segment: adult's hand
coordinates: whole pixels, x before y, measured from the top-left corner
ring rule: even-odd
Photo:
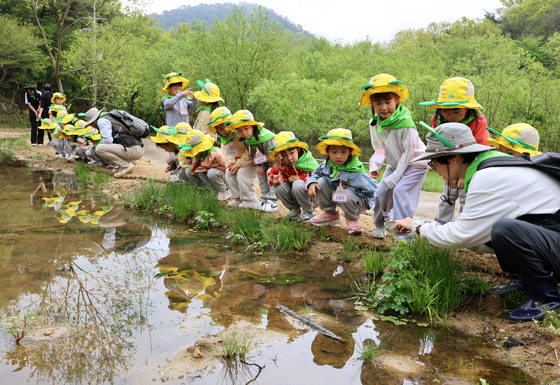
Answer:
[[[407,217],[407,218],[400,220],[396,220],[395,223],[395,230],[400,231],[410,231],[413,222],[413,218]]]

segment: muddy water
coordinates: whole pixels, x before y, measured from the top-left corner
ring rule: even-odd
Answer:
[[[430,383],[475,384],[482,377],[491,384],[527,384],[527,378],[519,370],[498,364],[488,358],[489,349],[482,340],[448,330],[424,328],[415,325],[397,326],[389,322],[372,321],[367,313],[355,311],[352,301],[348,301],[350,277],[344,265],[313,261],[310,256],[253,252],[231,244],[222,232],[204,232],[112,206],[101,194],[79,187],[74,177],[37,171],[4,160],[0,168],[0,320],[27,312],[44,317],[34,323],[35,328],[17,346],[11,334],[4,330],[0,335],[0,383],[79,384],[89,383],[144,384],[167,379],[163,367],[181,351],[201,339],[240,321],[250,322],[258,328],[278,332],[279,338],[265,341],[265,348],[247,360],[260,366],[218,362],[197,373],[168,379],[170,383],[247,383],[258,376],[255,383],[278,384],[323,384],[327,383],[382,384],[426,384]],[[278,304],[310,316],[342,338],[341,342],[302,327],[275,309]],[[360,361],[357,346],[352,340],[381,343],[385,351],[376,361]]]

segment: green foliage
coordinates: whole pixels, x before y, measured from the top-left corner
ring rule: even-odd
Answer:
[[[270,223],[261,225],[262,239],[264,243],[271,245],[273,249],[277,251],[294,250],[302,250],[306,248],[311,240],[315,235],[317,231],[315,227],[307,226],[299,222],[289,221],[284,219],[279,223]]]
[[[443,193],[444,189],[444,181],[442,177],[436,172],[430,169],[429,169],[426,175],[423,183],[422,190],[425,191]]]
[[[241,328],[233,326],[221,333],[222,338],[223,356],[227,358],[236,358],[244,360],[249,352],[257,343],[255,333],[248,328]]]
[[[370,339],[366,339],[363,341],[358,341],[360,340],[355,341],[356,345],[356,350],[361,359],[366,360],[370,360],[375,358],[384,352],[385,350],[381,348],[381,344],[377,345],[374,340]]]
[[[545,331],[560,336],[560,316],[555,312],[545,312],[545,317],[542,321],[532,320],[536,328],[541,331]]]
[[[91,168],[85,164],[80,162],[76,164],[75,171],[77,180],[82,186],[87,186],[90,182],[96,190],[99,186],[109,182],[113,180],[113,178],[110,174],[99,171]]]
[[[22,315],[18,314],[10,317],[4,322],[8,323],[8,330],[15,340],[17,345],[33,327],[30,323],[35,320],[43,318],[40,316],[32,316],[30,311]]]
[[[376,250],[372,246],[366,251],[365,249],[362,253],[362,258],[361,262],[363,267],[365,271],[371,274],[375,277],[381,274],[388,265],[388,258],[387,254]]]
[[[353,260],[357,259],[357,252],[359,248],[359,247],[355,240],[355,237],[351,236],[347,236],[342,239],[343,249],[343,260],[347,262],[355,261]]]
[[[213,227],[217,227],[219,223],[214,219],[214,215],[208,212],[204,211],[199,211],[194,218],[196,224],[197,222],[196,227],[200,229],[207,230]]]

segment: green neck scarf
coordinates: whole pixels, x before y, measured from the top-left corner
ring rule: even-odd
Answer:
[[[196,113],[197,113],[202,110],[205,110],[211,113],[212,111],[212,106],[208,105],[204,106],[204,105],[200,106],[196,111]]]
[[[304,154],[298,159],[294,166],[295,170],[310,171],[315,171],[318,166],[318,164],[309,151],[305,150],[304,149]]]
[[[475,113],[471,113],[467,112],[467,113],[463,119],[458,123],[461,123],[467,125],[473,120],[480,114],[480,111],[476,110],[471,110]],[[441,114],[437,113],[436,114],[436,122],[438,126],[440,125],[448,122]]]
[[[327,162],[328,166],[333,167],[333,174],[330,175],[331,178],[337,178],[338,174],[343,171],[359,173],[367,173],[367,172],[360,161],[358,157],[352,156],[351,160],[340,166],[336,166],[329,158]]]
[[[412,118],[410,112],[407,108],[400,104],[394,113],[390,115],[387,119],[383,120],[382,121],[378,114],[376,114],[372,117],[377,120],[377,133],[380,135],[384,128],[397,129],[405,128],[410,127],[416,127]]]
[[[209,154],[218,149],[218,147],[214,146],[211,147],[211,148],[207,150],[196,155],[195,158],[201,161],[202,162]]]
[[[268,141],[274,138],[275,134],[268,130],[260,126],[259,131],[259,138],[260,139],[256,140],[253,134],[250,138],[242,140],[248,145],[255,145],[263,143]]]
[[[485,151],[480,153],[467,168],[464,180],[464,191],[466,192],[468,191],[468,187],[472,178],[476,172],[481,162],[487,159],[495,157],[511,157],[511,155],[506,154],[499,151],[490,150],[492,151]]]
[[[237,133],[237,132],[234,131],[232,136],[231,137],[227,137],[223,136],[218,133],[217,132],[217,136],[220,140],[222,144],[226,145],[236,137]]]

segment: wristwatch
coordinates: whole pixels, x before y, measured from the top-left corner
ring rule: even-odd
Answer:
[[[423,224],[427,222],[427,220],[422,218],[413,218],[413,221],[411,227],[411,232],[414,234],[419,234],[419,227],[423,225]]]

